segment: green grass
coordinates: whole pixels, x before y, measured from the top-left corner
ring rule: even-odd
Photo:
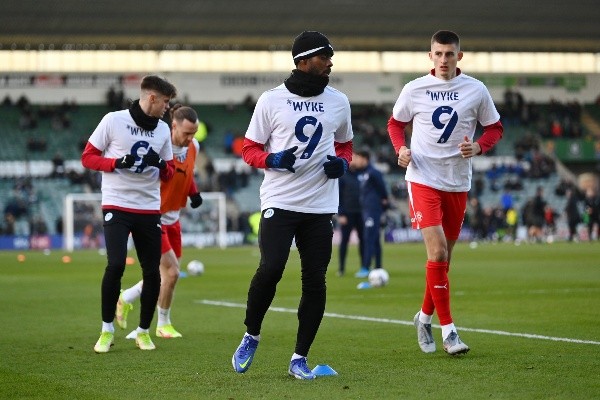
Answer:
[[[470,354],[453,358],[441,351],[440,329],[433,329],[439,350],[433,354],[420,353],[411,320],[421,303],[424,278],[424,250],[422,244],[385,245],[384,264],[391,276],[390,285],[382,289],[356,290],[359,280],[352,277],[357,265],[355,248],[349,249],[348,276],[337,278],[337,253],[333,257],[328,276],[328,313],[368,317],[372,320],[325,317],[309,356],[309,365],[330,364],[340,376],[320,378],[313,382],[296,381],[286,374],[293,349],[297,324],[295,312],[268,312],[263,326],[262,341],[251,369],[241,376],[232,371],[230,359],[244,332],[244,308],[205,304],[202,300],[245,304],[249,282],[258,264],[258,248],[248,247],[225,249],[184,249],[183,265],[192,259],[201,259],[207,268],[204,276],[180,279],[171,318],[185,338],[172,340],[154,339],[158,350],[144,353],[123,337],[130,331],[117,331],[115,345],[108,354],[98,355],[91,350],[100,332],[100,283],[106,259],[93,250],[73,253],[71,264],[61,263],[62,252],[26,252],[26,262],[17,262],[17,252],[0,252],[0,320],[3,330],[0,339],[0,399],[342,399],[478,399],[563,399],[600,397],[600,250],[597,243],[561,244],[548,245],[481,244],[475,249],[459,243],[454,253],[451,274],[453,315],[462,338],[471,348]],[[272,306],[296,310],[299,298],[299,257],[294,251]],[[138,263],[126,269],[122,286],[134,284],[141,276]],[[128,319],[132,328],[138,324],[138,303]],[[546,337],[501,336],[497,331]],[[551,338],[566,338],[582,342],[555,340]]]

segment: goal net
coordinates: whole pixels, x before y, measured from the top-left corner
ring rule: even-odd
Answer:
[[[70,251],[87,248],[104,248],[103,217],[101,206],[101,193],[70,193],[65,196],[63,215],[63,246],[65,250]],[[226,195],[221,192],[202,192],[203,203],[199,208],[193,209],[189,206],[182,209],[180,215],[180,220],[182,232],[182,243],[184,247],[190,246],[201,247],[213,246],[226,247],[228,242],[226,211]]]

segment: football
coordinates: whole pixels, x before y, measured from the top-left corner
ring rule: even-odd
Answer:
[[[187,271],[189,275],[196,276],[202,275],[204,272],[204,265],[201,261],[195,260],[191,260],[187,265]]]
[[[368,278],[369,284],[373,287],[381,287],[387,285],[389,281],[389,274],[385,269],[381,268],[376,268],[369,272]]]

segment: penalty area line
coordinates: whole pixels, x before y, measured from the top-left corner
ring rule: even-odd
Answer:
[[[507,332],[507,331],[492,330],[475,328],[457,327],[461,331],[481,333],[496,335],[518,337],[533,339],[572,343],[583,344],[600,345],[600,341],[584,340],[579,339],[555,337],[535,334]],[[323,317],[362,321],[384,323],[401,325],[414,326],[413,321],[407,321],[385,318],[381,318],[325,312]],[[193,303],[216,306],[234,308],[246,308],[245,304],[221,301],[207,300],[197,300]],[[272,306],[268,309],[273,312],[292,313],[297,313],[296,309]],[[440,328],[439,325],[432,324],[433,327]]]

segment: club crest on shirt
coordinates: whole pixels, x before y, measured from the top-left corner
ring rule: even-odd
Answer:
[[[273,216],[274,214],[274,210],[272,209],[269,209],[265,210],[265,211],[263,215],[264,218],[269,218]]]

